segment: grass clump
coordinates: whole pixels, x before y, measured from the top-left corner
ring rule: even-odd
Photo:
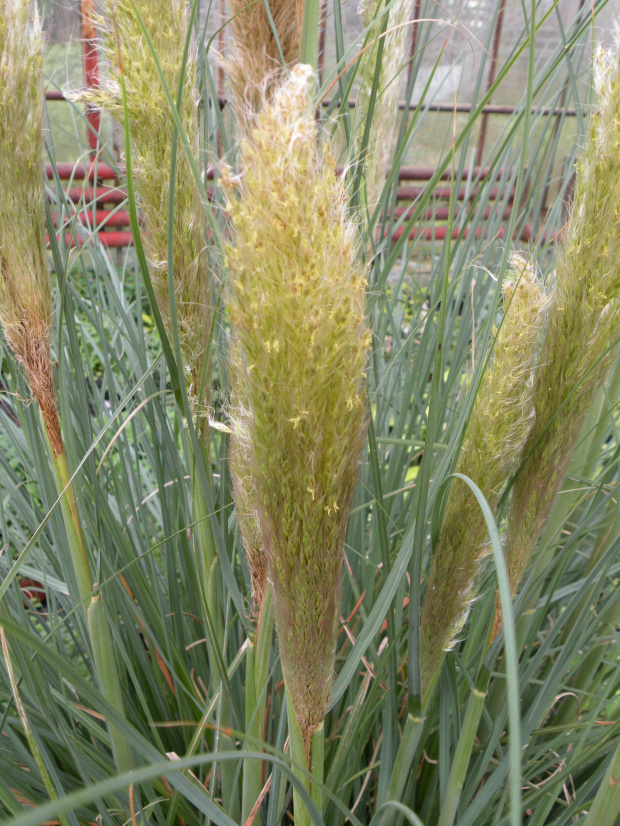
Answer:
[[[0,405],[0,644],[0,820],[15,826],[55,823],[252,825],[399,826],[401,819],[426,826],[563,826],[586,815],[585,826],[616,826],[620,731],[617,721],[620,517],[618,513],[620,366],[603,387],[589,376],[608,367],[616,320],[617,243],[606,222],[618,206],[611,190],[618,141],[604,101],[593,123],[600,147],[581,164],[575,211],[555,266],[563,202],[539,212],[556,169],[567,107],[582,111],[580,76],[589,59],[590,6],[570,21],[561,7],[532,6],[521,34],[502,0],[490,9],[516,30],[509,57],[499,48],[491,90],[457,113],[428,186],[381,185],[396,101],[386,106],[401,64],[389,45],[399,3],[364,8],[368,36],[350,44],[339,2],[333,6],[336,60],[318,91],[308,55],[315,52],[319,3],[270,8],[274,26],[252,29],[253,14],[270,21],[265,4],[236,5],[232,61],[254,60],[260,69],[239,70],[231,118],[212,99],[218,79],[189,36],[189,21],[206,49],[221,21],[213,6],[120,0],[110,4],[103,45],[112,67],[105,103],[131,129],[139,179],[127,191],[132,219],[142,206],[150,270],[138,243],[135,278],[91,233],[72,233],[80,248],[70,249],[64,231],[48,240],[63,311],[55,327],[46,258],[38,101],[1,95],[3,188],[0,273],[7,333]],[[553,486],[546,467],[559,453],[572,461],[543,541],[547,560],[525,584],[492,644],[496,572],[479,563],[491,540],[504,597],[510,589],[500,551],[507,509],[530,464],[542,461],[530,482]],[[431,53],[460,61],[453,42],[475,12],[463,8],[457,28],[436,18],[436,4],[422,0],[396,158],[419,156],[443,73]],[[529,46],[527,93],[479,169],[471,151],[486,101],[494,101]],[[37,404],[21,404],[29,368],[29,323],[55,390],[66,453],[47,450]],[[40,62],[18,83],[6,73],[24,63],[29,49],[6,54],[11,13],[27,4],[1,0],[2,88],[26,88]],[[568,440],[579,418],[562,419],[583,384],[596,399],[578,438],[544,447],[555,420]],[[213,201],[205,215],[198,159],[185,156],[188,148],[211,159],[224,147],[235,147],[213,177]],[[143,301],[152,278],[175,352],[163,341],[163,360]],[[196,432],[200,393],[230,410],[229,422]],[[344,135],[343,157],[361,162],[337,176],[323,130]],[[447,229],[429,241],[415,231],[439,202]],[[529,255],[507,255],[512,227],[533,226]],[[73,211],[55,176],[50,214]],[[225,287],[211,317],[202,293],[214,279]],[[605,59],[598,88],[614,90],[616,63]],[[515,497],[517,512],[536,520],[528,492]],[[548,304],[538,279],[539,267],[548,285],[565,283]],[[177,345],[187,365],[192,409],[187,404]],[[477,90],[486,89],[488,66],[472,68]],[[537,37],[561,17],[562,38]],[[497,330],[498,277],[504,284],[503,319]],[[347,101],[360,77],[362,88],[356,114]],[[598,212],[586,198],[587,188],[605,205]],[[196,87],[205,90],[205,106],[196,113]],[[19,151],[30,139],[38,144],[29,159]],[[384,30],[374,55],[363,47]],[[184,134],[175,159],[175,122]],[[547,51],[535,60],[534,35]],[[19,28],[30,49],[30,22]],[[559,399],[542,392],[543,375]]]

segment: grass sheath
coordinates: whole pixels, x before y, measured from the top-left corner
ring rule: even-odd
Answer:
[[[462,724],[459,738],[450,769],[446,791],[442,801],[438,826],[453,826],[472,753],[475,739],[484,708],[487,690],[491,675],[489,671],[483,667],[476,685],[472,688]]]
[[[115,652],[109,620],[106,614],[102,593],[98,592],[92,598],[88,607],[87,617],[97,674],[101,692],[105,699],[118,711],[123,714],[123,698]],[[122,731],[114,724],[108,724],[112,748],[119,773],[129,771],[133,766],[133,760],[131,748]]]
[[[246,673],[245,716],[246,731],[249,739],[247,745],[250,750],[257,750],[257,744],[265,740],[265,715],[273,630],[273,605],[270,589],[267,588],[261,606],[261,612],[257,617],[255,638],[248,640],[247,663]],[[243,765],[242,822],[246,823],[257,801],[263,786],[263,761],[246,758]]]
[[[417,716],[408,711],[399,746],[393,765],[387,790],[386,801],[399,801],[402,797],[409,778],[410,772],[422,740],[426,719],[426,705],[422,705],[422,715]],[[393,822],[393,815],[392,811],[386,811],[380,822],[381,826],[390,826]]]
[[[288,691],[286,693],[288,725],[292,769],[295,775],[307,792],[311,794],[311,779],[309,773],[309,750],[298,722],[297,711]],[[309,813],[298,790],[294,787],[293,794],[295,820],[296,826],[310,826],[311,822]]]
[[[620,810],[620,774],[620,744],[616,750],[610,762],[593,803],[584,822],[584,826],[615,826]]]

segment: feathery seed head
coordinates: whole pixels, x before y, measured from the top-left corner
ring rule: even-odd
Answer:
[[[226,61],[227,70],[236,104],[235,109],[239,124],[245,132],[251,127],[263,101],[268,99],[282,77],[282,69],[298,61],[300,44],[300,24],[297,3],[286,0],[271,0],[269,7],[277,36],[277,40],[271,26],[264,2],[248,2],[244,0],[228,0],[228,8],[231,15],[232,53]],[[285,67],[281,66],[283,56]]]
[[[599,98],[597,110],[592,115],[588,139],[578,164],[574,199],[558,255],[557,272],[541,356],[534,387],[536,421],[523,450],[523,458],[530,457],[514,486],[508,524],[506,553],[512,589],[516,590],[560,486],[580,430],[594,395],[604,380],[616,351],[607,351],[620,335],[620,235],[617,230],[620,213],[620,67],[618,50],[608,52],[598,49],[595,63],[595,81]]]
[[[233,410],[234,439],[247,446],[247,466],[254,483],[255,502],[273,590],[276,623],[285,679],[306,743],[326,712],[332,678],[339,611],[340,573],[349,506],[366,429],[363,399],[364,379],[370,336],[364,312],[365,272],[356,262],[354,230],[347,218],[344,190],[324,152],[317,144],[317,130],[309,92],[313,74],[308,66],[297,65],[263,108],[254,126],[241,143],[242,176],[228,184],[234,240],[228,252],[231,280],[230,313],[239,349],[240,369],[233,372],[240,416]]]
[[[359,153],[370,109],[371,96],[379,54],[379,45],[383,42],[382,58],[378,86],[366,152],[366,201],[371,211],[376,205],[384,185],[386,166],[392,150],[392,143],[398,110],[398,103],[401,86],[399,74],[406,62],[407,27],[406,23],[412,10],[411,0],[398,0],[390,9],[386,32],[380,40],[381,22],[376,23],[369,36],[376,41],[361,55],[359,69],[360,84],[355,109],[356,131],[356,152]],[[359,12],[362,16],[364,28],[370,26],[385,6],[376,0],[364,0],[360,4]]]
[[[0,5],[0,133],[0,188],[2,195],[0,202],[1,231],[0,264],[3,273],[0,282],[0,304],[4,325],[20,324],[20,314],[16,306],[23,302],[49,322],[51,314],[51,292],[45,248],[43,168],[43,88],[42,84],[43,40],[38,12],[28,0],[1,0]]]
[[[496,337],[491,365],[482,379],[466,432],[456,470],[472,479],[480,488],[491,508],[495,511],[501,490],[517,460],[533,423],[532,380],[534,354],[547,300],[535,268],[522,253],[513,253],[510,263],[514,278],[507,281],[503,288],[504,319]],[[442,652],[451,648],[465,622],[475,591],[475,581],[479,561],[486,552],[487,530],[485,519],[471,490],[461,480],[453,480],[442,527],[434,556],[427,594],[423,608],[421,631],[421,668],[424,691],[429,686],[442,658]]]
[[[52,448],[57,455],[63,450],[58,422],[50,352],[52,305],[51,289],[45,244],[42,117],[44,101],[42,72],[44,43],[36,5],[27,0],[0,0],[0,193],[0,319],[7,342],[25,371],[33,393],[39,403]]]
[[[80,98],[122,117],[122,103],[118,78],[122,72],[127,94],[127,104],[133,144],[132,155],[137,188],[145,221],[145,244],[159,308],[168,331],[171,325],[167,270],[168,242],[168,209],[174,123],[153,54],[143,34],[132,4],[126,0],[114,0],[108,3],[108,19],[98,18],[97,23],[104,30],[103,50],[110,64],[110,79],[94,92],[81,94]],[[196,385],[203,375],[211,317],[204,208],[185,152],[180,142],[177,154],[174,200],[174,276],[177,322],[182,350],[188,373],[187,380],[193,402],[201,391]],[[135,5],[147,28],[170,92],[176,98],[188,25],[188,10],[184,0],[136,0]],[[184,90],[179,114],[194,154],[198,153],[198,134],[196,74],[196,56],[191,49],[184,74]]]
[[[267,586],[267,563],[257,510],[257,501],[254,480],[251,474],[249,457],[251,448],[249,437],[250,412],[243,402],[244,387],[242,358],[238,342],[233,339],[229,351],[229,384],[231,389],[230,408],[230,417],[233,424],[232,433],[229,441],[230,461],[237,521],[241,535],[250,571],[252,587],[253,616],[259,618]]]

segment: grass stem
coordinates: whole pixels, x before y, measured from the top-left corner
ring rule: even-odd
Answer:
[[[55,455],[50,446],[50,451],[59,495],[61,497],[60,505],[68,540],[73,569],[77,584],[79,598],[87,610],[92,594],[92,578],[82,536],[73,486],[65,452]]]
[[[223,615],[221,600],[221,590],[218,586],[218,558],[211,525],[211,517],[202,486],[196,458],[192,463],[192,491],[198,550],[198,559],[202,575],[204,596],[213,628],[213,635],[216,643],[221,650],[224,638]],[[213,641],[207,636],[212,679],[218,672],[217,658],[214,648]],[[206,454],[202,458],[207,461]]]
[[[400,801],[402,797],[417,750],[420,742],[426,719],[424,715],[416,716],[409,713],[394,762],[385,802],[390,801]],[[388,809],[383,816],[379,826],[391,826],[394,816],[392,811]]]
[[[475,738],[484,707],[487,689],[489,684],[491,673],[483,666],[477,684],[472,690],[467,707],[457,746],[451,767],[446,790],[441,806],[438,826],[452,826],[456,815],[462,791],[470,761]]]
[[[246,731],[249,736],[257,736],[258,722],[256,711],[255,658],[255,643],[250,639],[247,646],[246,661],[245,700],[245,721]],[[261,784],[261,771],[262,765],[261,761],[245,758],[243,765],[242,792],[242,823],[247,823],[260,792]],[[253,744],[249,743],[250,749]]]
[[[61,499],[61,508],[80,599],[85,607],[97,678],[102,696],[124,717],[124,708],[119,674],[109,622],[105,610],[102,592],[93,595],[93,585],[81,527],[78,509],[65,451],[56,455],[50,445],[50,455],[52,459],[59,495]],[[133,767],[131,748],[121,731],[115,726],[108,724],[109,733],[118,773],[128,771]]]
[[[301,63],[310,65],[315,73],[317,72],[318,62],[318,46],[319,26],[320,0],[306,0],[303,4],[303,13],[301,39],[301,47],[300,51]]]
[[[311,794],[311,785],[307,762],[306,750],[301,731],[296,718],[295,709],[287,688],[286,692],[290,747],[291,751],[292,769],[295,776],[303,785],[307,792]],[[293,796],[295,819],[296,826],[310,826],[311,822],[310,816],[301,796],[296,788],[294,788]]]
[[[110,628],[101,592],[97,592],[91,600],[87,613],[89,630],[93,651],[98,681],[102,695],[118,712],[124,716],[124,709],[120,682],[115,652]],[[110,738],[117,769],[119,773],[130,771],[133,767],[133,762],[131,748],[127,740],[121,731],[116,725],[108,723]]]
[[[312,776],[311,787],[311,793],[312,799],[319,811],[322,812],[324,797],[323,787],[324,781],[324,725],[322,722],[318,729],[313,733],[311,743],[311,772]]]
[[[584,826],[615,826],[620,810],[620,744],[616,750],[603,779],[594,801],[584,822]]]

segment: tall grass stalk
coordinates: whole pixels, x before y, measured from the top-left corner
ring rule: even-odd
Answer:
[[[265,103],[255,127],[240,144],[244,175],[236,179],[228,172],[229,204],[235,236],[228,253],[232,284],[229,306],[243,368],[233,371],[243,390],[233,397],[247,400],[247,406],[230,411],[236,440],[244,448],[255,487],[258,516],[273,591],[274,611],[291,719],[295,721],[307,770],[312,766],[311,745],[314,732],[320,727],[328,705],[334,661],[344,534],[365,428],[362,388],[369,337],[364,315],[364,272],[356,262],[353,229],[347,221],[344,191],[333,175],[333,160],[319,147],[310,93],[313,75],[309,67],[300,64],[274,94],[273,103]],[[291,735],[293,760],[299,762],[300,755]]]

